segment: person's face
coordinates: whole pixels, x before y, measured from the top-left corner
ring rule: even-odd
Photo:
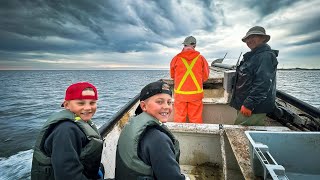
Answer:
[[[161,122],[167,122],[172,111],[172,99],[170,95],[162,93],[163,94],[158,94],[151,97],[145,100],[140,102],[140,105],[143,111],[151,115],[157,119]]]
[[[245,42],[250,49],[252,50],[254,49],[263,43],[264,43],[265,39],[265,37],[263,36],[255,35],[252,35],[248,36],[245,40]]]
[[[91,119],[95,113],[97,108],[97,105],[96,100],[88,99],[81,99],[77,100],[73,100],[65,101],[64,104],[65,109],[67,109],[74,113],[78,116],[84,121],[87,121]],[[85,95],[90,95],[94,96],[95,95],[94,91],[90,90],[86,90],[82,92],[83,97]]]

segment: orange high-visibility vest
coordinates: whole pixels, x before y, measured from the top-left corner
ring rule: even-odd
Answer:
[[[170,64],[170,75],[174,80],[174,96],[175,100],[180,101],[188,102],[192,101],[201,100],[203,97],[203,82],[207,80],[209,75],[209,69],[208,64],[205,58],[201,56],[199,52],[194,50],[184,50],[173,58]]]
[[[196,58],[195,57],[189,65],[186,59],[185,58],[181,58],[181,59],[187,70],[184,75],[177,88],[178,89],[174,89],[174,92],[177,94],[198,94],[203,92],[203,90],[202,86],[200,87],[199,83],[196,78],[192,70],[192,69],[194,66],[200,55],[200,53]],[[196,87],[196,90],[191,91],[189,90],[181,90],[182,85],[184,84],[188,76],[190,76],[192,78],[193,82]]]

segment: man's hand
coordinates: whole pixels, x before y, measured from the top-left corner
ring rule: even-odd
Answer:
[[[252,115],[252,111],[244,106],[243,104],[241,107],[241,108],[240,112],[245,116],[247,116],[248,117]]]

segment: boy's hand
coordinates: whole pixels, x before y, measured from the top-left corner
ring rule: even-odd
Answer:
[[[103,175],[103,173],[99,167],[98,176],[101,180],[102,179],[104,178]]]
[[[190,179],[187,174],[182,174],[185,176],[185,180],[190,180]]]
[[[243,104],[241,107],[240,113],[241,112],[244,116],[248,117],[252,115],[252,111],[244,106]]]

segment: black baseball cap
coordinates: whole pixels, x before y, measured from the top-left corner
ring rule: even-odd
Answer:
[[[172,96],[172,91],[170,90],[170,86],[168,84],[161,80],[155,82],[153,82],[147,85],[141,90],[140,95],[140,101],[143,101],[157,94],[165,93],[166,94],[170,94],[168,95]],[[137,115],[143,112],[140,106],[141,105],[139,105],[136,110],[135,113]]]

